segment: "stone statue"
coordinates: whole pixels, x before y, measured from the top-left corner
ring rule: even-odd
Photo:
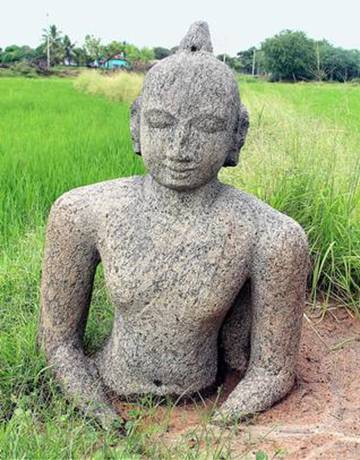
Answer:
[[[208,26],[202,21],[192,25],[176,53],[155,65],[146,75],[141,95],[131,109],[131,130],[135,151],[142,156],[149,172],[147,176],[119,179],[79,188],[62,195],[52,207],[48,225],[43,271],[40,338],[49,362],[68,395],[84,410],[96,416],[105,426],[117,416],[108,399],[109,393],[128,398],[143,394],[164,395],[190,395],[216,384],[219,367],[236,369],[245,374],[225,403],[219,408],[217,417],[239,417],[267,409],[290,391],[293,385],[301,327],[308,262],[308,248],[304,232],[296,222],[248,194],[219,182],[217,176],[221,166],[235,166],[248,129],[247,111],[240,102],[238,86],[229,68],[213,56]],[[111,335],[104,346],[92,357],[84,353],[82,342],[88,314],[95,271],[100,261],[103,265],[107,288],[115,309],[115,316]]]

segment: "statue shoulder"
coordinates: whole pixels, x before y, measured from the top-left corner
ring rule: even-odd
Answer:
[[[307,237],[304,230],[298,222],[291,217],[273,208],[265,203],[261,202],[263,206],[259,206],[258,221],[259,236],[258,245],[268,248],[268,252],[278,251],[276,252],[286,252],[290,251],[296,247],[300,248],[300,252],[308,252],[308,244]]]
[[[226,185],[224,188],[224,192],[222,195],[222,204],[225,209],[233,215],[234,218],[239,221],[247,221],[257,228],[261,225],[262,217],[270,215],[276,211],[264,202],[253,195],[231,186]]]
[[[227,209],[231,210],[238,222],[246,222],[251,226],[254,238],[254,245],[265,252],[273,249],[277,251],[282,248],[290,248],[296,246],[302,247],[304,252],[308,252],[308,246],[307,237],[302,227],[292,218],[282,213],[256,197],[252,195],[232,187],[226,187],[226,192],[224,196]]]
[[[131,201],[133,195],[137,195],[143,180],[142,176],[134,176],[134,177],[112,180],[75,188],[61,195],[53,204],[50,213],[49,221],[66,220],[77,226],[91,230],[96,227],[97,217],[102,214],[107,207],[115,202],[120,206],[125,202]]]
[[[254,240],[254,246],[256,258],[266,258],[275,256],[284,261],[284,258],[288,259],[293,259],[294,263],[308,260],[309,249],[308,240],[305,231],[298,222],[289,216],[273,208],[266,203],[253,196],[248,195],[248,201],[255,224],[256,228],[256,237]]]

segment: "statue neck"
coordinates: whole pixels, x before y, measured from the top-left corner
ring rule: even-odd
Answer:
[[[201,187],[195,189],[180,191],[166,187],[158,183],[151,175],[146,175],[144,181],[144,197],[146,201],[151,202],[152,206],[158,210],[170,213],[196,213],[200,210],[209,208],[213,203],[222,190],[223,186],[216,178]]]

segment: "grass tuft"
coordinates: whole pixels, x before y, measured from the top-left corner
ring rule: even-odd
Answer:
[[[86,70],[88,71],[83,71],[75,81],[75,88],[93,95],[98,95],[103,96],[112,101],[129,103],[133,102],[140,93],[143,81],[143,75],[139,74],[124,72],[117,72],[109,75],[93,70]]]

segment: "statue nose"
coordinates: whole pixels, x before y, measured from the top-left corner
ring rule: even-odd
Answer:
[[[174,134],[172,151],[171,151],[173,159],[180,161],[185,161],[189,162],[193,160],[191,153],[188,148],[190,132],[190,123],[182,123],[178,125],[178,126]]]

